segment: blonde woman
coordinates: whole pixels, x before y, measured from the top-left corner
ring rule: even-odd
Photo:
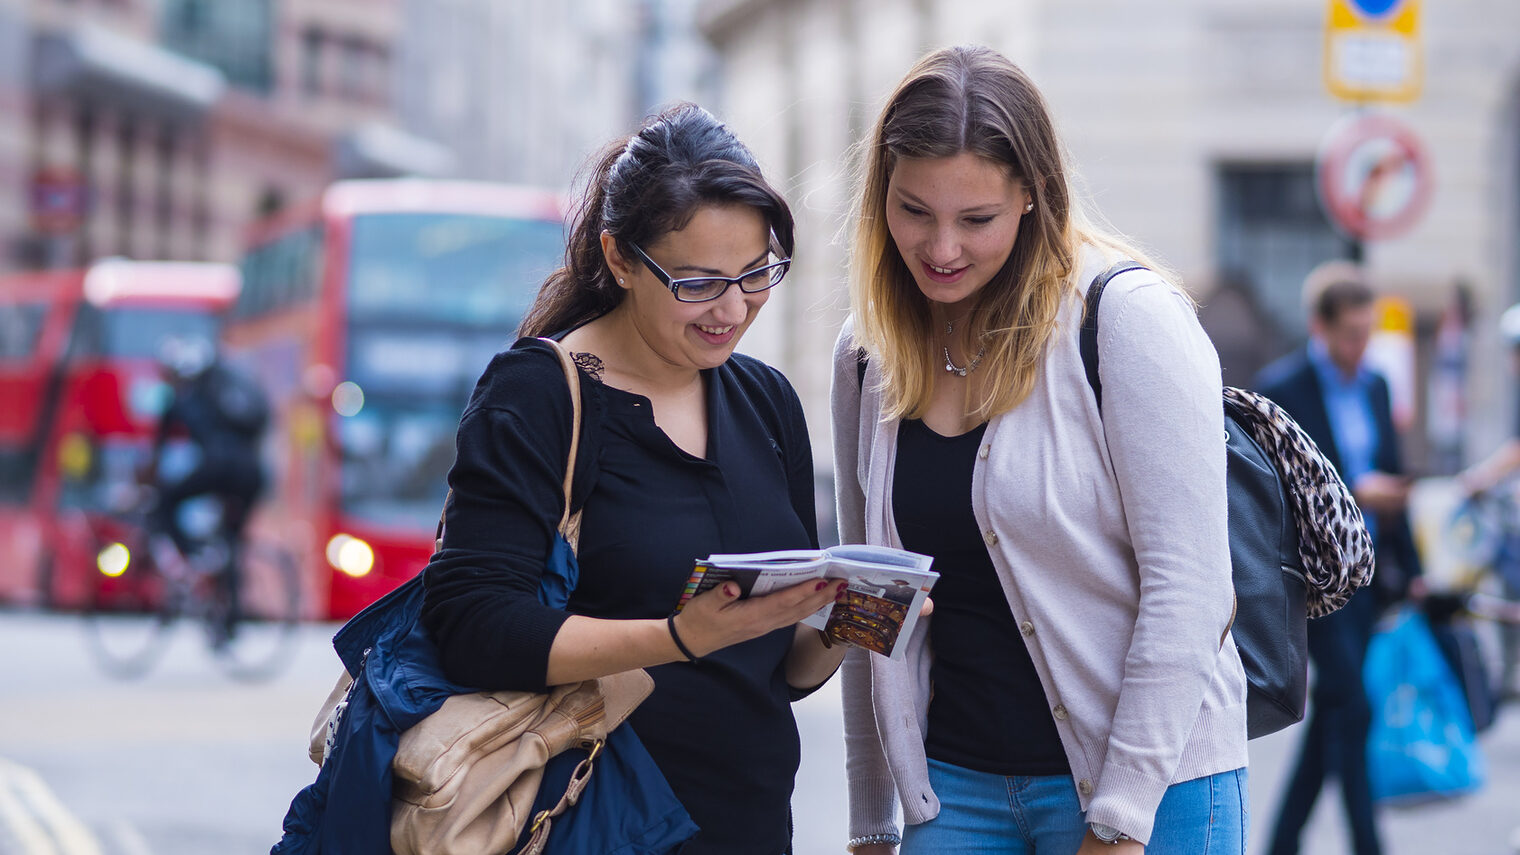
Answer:
[[[1027,75],[991,49],[958,46],[925,56],[897,87],[865,145],[851,264],[852,315],[835,350],[832,409],[842,539],[904,547],[936,556],[935,614],[919,624],[903,662],[850,651],[843,672],[853,851],[859,854],[951,852],[1046,853],[1243,853],[1247,820],[1245,676],[1228,631],[1233,613],[1219,363],[1187,296],[1153,266],[1114,277],[1100,306],[1101,414],[1084,372],[1078,344],[1086,286],[1113,261],[1143,255],[1089,225],[1077,210],[1048,108]]]

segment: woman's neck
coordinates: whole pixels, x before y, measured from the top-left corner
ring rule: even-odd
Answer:
[[[610,379],[612,385],[652,397],[658,397],[685,392],[700,381],[700,372],[689,366],[672,364],[655,350],[632,320],[631,315],[620,307],[581,328],[588,333],[587,348],[601,358],[605,365],[604,379]]]

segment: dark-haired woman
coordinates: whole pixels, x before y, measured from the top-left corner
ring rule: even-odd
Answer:
[[[732,132],[701,108],[682,104],[655,117],[597,161],[573,226],[565,266],[546,281],[520,333],[559,339],[579,364],[585,416],[574,501],[582,508],[578,584],[565,611],[540,605],[535,592],[562,509],[561,482],[569,445],[571,406],[557,358],[546,344],[526,338],[489,364],[461,420],[443,548],[427,570],[424,621],[437,640],[449,678],[480,687],[533,690],[646,666],[657,687],[629,721],[701,831],[681,852],[781,854],[789,849],[789,803],[801,749],[789,702],[826,681],[843,655],[796,622],[834,599],[839,583],[811,583],[743,601],[729,584],[695,598],[669,622],[695,560],[713,553],[816,547],[811,451],[798,397],[780,372],[733,350],[789,267],[794,225],[788,207]]]

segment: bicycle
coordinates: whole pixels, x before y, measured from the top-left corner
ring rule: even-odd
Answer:
[[[1520,668],[1520,483],[1512,479],[1490,489],[1462,498],[1447,523],[1447,534],[1465,565],[1451,590],[1433,599],[1429,611],[1434,621],[1463,616],[1488,620],[1498,626],[1497,648],[1501,665],[1497,674],[1488,674],[1488,701],[1492,708],[1517,698],[1515,680]]]
[[[94,539],[95,565],[84,615],[88,645],[97,662],[108,674],[125,679],[143,676],[160,660],[181,620],[199,623],[212,656],[229,677],[250,682],[273,677],[290,659],[295,649],[300,611],[300,590],[296,560],[280,545],[255,539],[234,550],[219,526],[217,499],[201,499],[202,519],[190,554],[183,554],[168,533],[156,531],[149,521],[156,494],[150,487],[138,487],[122,513],[90,518],[88,527]]]

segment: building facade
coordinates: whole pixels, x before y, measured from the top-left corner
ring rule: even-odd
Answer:
[[[493,0],[406,0],[403,13],[405,38],[398,43],[397,109],[402,127],[442,142],[454,153],[459,175],[559,189],[567,188],[592,154],[609,140],[629,132],[642,116],[673,100],[711,100],[703,85],[712,79],[713,56],[695,26],[696,0],[566,0],[556,3],[504,3]]]
[[[0,0],[0,268],[79,265],[109,254],[138,258],[231,260],[237,256],[247,223],[281,206],[312,196],[335,177],[444,171],[448,153],[393,128],[393,49],[401,24],[399,2],[375,0],[361,4],[339,0],[240,0]]]
[[[1259,364],[1303,339],[1302,276],[1319,261],[1360,251],[1375,280],[1414,309],[1423,365],[1426,341],[1459,280],[1470,289],[1476,311],[1468,391],[1468,448],[1482,454],[1508,432],[1512,384],[1492,322],[1520,292],[1520,6],[1501,0],[1419,4],[1423,93],[1412,103],[1383,108],[1413,129],[1427,149],[1436,187],[1424,217],[1405,235],[1357,246],[1329,225],[1315,196],[1314,163],[1328,129],[1354,108],[1328,93],[1322,67],[1327,0],[1284,0],[1269,4],[1219,0],[1014,0],[997,4],[955,0],[707,0],[700,11],[702,27],[722,58],[721,112],[760,154],[773,178],[786,187],[809,239],[799,250],[793,276],[745,344],[784,368],[801,390],[810,413],[825,413],[830,347],[846,310],[843,226],[850,199],[850,147],[867,132],[890,89],[922,52],[955,43],[980,43],[1001,50],[1033,76],[1050,102],[1087,196],[1116,230],[1131,235],[1175,268],[1203,305],[1202,315],[1219,348],[1229,384],[1246,385]],[[827,449],[827,428],[814,419],[815,443]]]

